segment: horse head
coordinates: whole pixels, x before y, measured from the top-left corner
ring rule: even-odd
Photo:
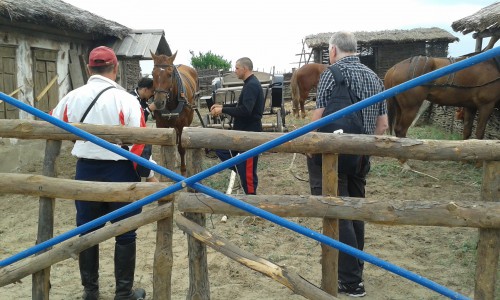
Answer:
[[[167,104],[175,101],[176,90],[175,77],[175,66],[173,63],[176,57],[177,51],[172,56],[162,55],[156,55],[151,52],[152,57],[154,62],[154,67],[152,73],[153,78],[154,98],[154,102],[157,109],[160,110],[164,109]]]

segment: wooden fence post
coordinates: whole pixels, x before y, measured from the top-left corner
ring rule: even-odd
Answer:
[[[333,296],[337,296],[338,290],[338,250],[323,244],[321,245],[322,251],[322,280],[321,285],[322,289]],[[334,196],[338,196],[338,176],[337,172],[338,166],[338,154],[322,154],[322,194],[325,196],[329,195]],[[338,219],[330,218],[323,218],[323,234],[338,241],[339,238],[339,226]]]
[[[209,300],[210,298],[210,288],[208,276],[207,252],[206,245],[188,234],[187,234],[188,244],[189,270],[189,290],[186,299]],[[187,175],[190,176],[194,175],[202,171],[202,167],[201,162],[203,161],[204,149],[187,149],[187,155],[186,159],[187,163]],[[205,214],[197,213],[184,213],[185,217],[203,227],[206,225],[206,218]],[[196,192],[195,190],[188,188],[188,192]]]
[[[495,286],[498,268],[500,249],[500,229],[487,229],[481,228],[479,231],[479,239],[477,253],[475,287],[474,299],[491,300],[495,299]],[[500,161],[486,161],[483,165],[483,181],[481,191],[481,201],[500,201]]]
[[[156,245],[154,257],[153,272],[153,300],[171,300],[171,283],[173,264],[173,251],[172,247],[173,243],[173,217],[174,205],[171,205],[171,210],[172,214],[168,217],[157,222],[157,226]],[[178,163],[177,154],[178,156],[177,146],[162,146],[161,149],[160,164],[170,170],[178,173]],[[162,175],[159,177],[161,182],[173,181]],[[168,205],[167,201],[158,200],[158,206]]]
[[[38,231],[36,244],[41,243],[53,237],[54,227],[54,221],[55,199],[47,197],[39,197],[39,208]],[[32,275],[32,299],[36,300],[49,299],[50,283],[50,266]],[[56,170],[56,160],[60,153],[61,141],[47,140],[46,143],[45,154],[42,172],[44,176],[57,177]],[[47,248],[44,252],[49,250]]]

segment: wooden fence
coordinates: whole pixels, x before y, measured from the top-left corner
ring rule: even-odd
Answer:
[[[337,219],[342,218],[397,225],[423,225],[479,228],[480,234],[477,253],[475,299],[493,299],[500,247],[500,140],[439,141],[429,140],[401,139],[388,136],[336,135],[320,133],[310,133],[271,150],[277,152],[323,153],[324,195],[337,195],[336,178],[337,153],[364,154],[375,156],[429,160],[484,160],[483,183],[481,191],[481,202],[455,201],[425,201],[383,200],[312,196],[308,197],[270,195],[240,196],[247,202],[280,216],[291,217],[301,216],[323,218],[324,234],[334,238],[338,235]],[[322,247],[322,290],[291,271],[238,248],[230,242],[208,232],[204,227],[206,213],[240,215],[245,213],[219,201],[205,199],[205,205],[199,205],[195,195],[191,191],[169,196],[159,202],[159,208],[105,227],[85,236],[72,238],[43,253],[12,264],[0,269],[0,287],[12,283],[33,273],[33,299],[48,299],[50,266],[58,261],[77,256],[82,250],[134,228],[157,221],[157,242],[153,265],[153,299],[170,299],[172,268],[173,202],[184,215],[176,216],[175,223],[188,234],[190,279],[187,299],[210,299],[209,288],[206,245],[246,266],[268,276],[308,299],[336,299],[337,251],[329,247]],[[80,138],[44,122],[20,120],[0,120],[0,136],[24,139],[47,139],[43,175],[0,174],[0,192],[36,195],[40,196],[40,211],[47,220],[40,222],[38,242],[50,239],[51,219],[54,198],[83,198],[98,201],[133,201],[167,187],[169,183],[107,183],[105,189],[96,184],[70,180],[54,179],[54,161],[58,154],[61,140],[75,140]],[[181,142],[188,150],[188,176],[202,171],[199,162],[203,157],[203,148],[248,150],[283,134],[227,131],[198,128],[184,128]],[[111,142],[134,143],[148,143],[162,146],[160,164],[176,171],[179,165],[170,158],[176,156],[175,131],[170,129],[134,129],[108,126],[78,125],[78,127]]]

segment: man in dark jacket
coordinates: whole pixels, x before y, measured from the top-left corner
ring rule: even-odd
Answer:
[[[253,73],[253,63],[249,58],[243,57],[236,61],[235,72],[238,78],[245,81],[237,103],[233,104],[215,104],[210,108],[210,112],[213,116],[217,116],[223,113],[234,117],[233,130],[246,131],[262,132],[262,117],[264,110],[265,101],[262,87],[259,81]],[[235,166],[241,182],[246,195],[247,194],[256,194],[258,182],[257,171],[258,155],[247,160]],[[239,151],[229,150],[217,150],[216,153],[219,158],[224,161],[237,155]]]

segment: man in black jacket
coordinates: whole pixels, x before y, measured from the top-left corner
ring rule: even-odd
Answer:
[[[223,113],[234,117],[233,130],[246,131],[262,132],[262,117],[264,110],[265,101],[262,87],[259,81],[253,73],[253,63],[249,58],[243,57],[236,61],[235,72],[238,78],[245,81],[237,103],[233,104],[215,104],[210,108],[210,112],[213,116],[217,116]],[[256,194],[258,182],[257,171],[258,155],[247,160],[235,166],[241,182],[246,195],[247,194]],[[229,150],[217,150],[216,153],[219,158],[224,161],[237,155],[239,151]]]

